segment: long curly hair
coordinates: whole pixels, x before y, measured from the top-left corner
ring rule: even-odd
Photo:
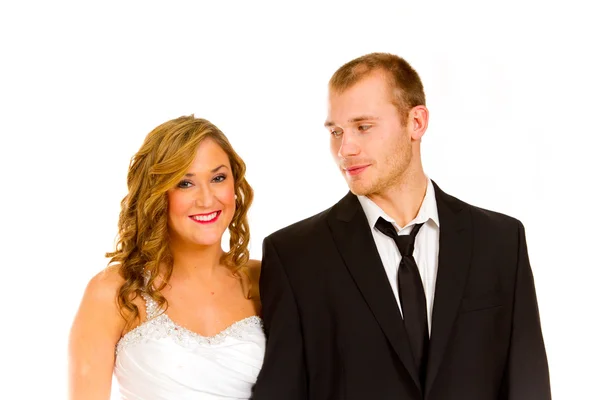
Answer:
[[[208,138],[214,140],[227,154],[231,165],[236,197],[234,215],[228,228],[230,235],[230,250],[223,255],[222,261],[236,274],[249,260],[248,246],[250,238],[247,214],[253,199],[253,190],[245,179],[246,166],[223,133],[211,122],[190,115],[164,122],[149,133],[140,149],[131,160],[127,178],[128,192],[122,201],[118,224],[118,233],[115,251],[106,253],[106,257],[110,258],[109,264],[118,266],[119,273],[125,281],[118,291],[117,300],[120,312],[129,327],[139,320],[140,313],[133,301],[143,292],[150,296],[166,309],[167,302],[160,292],[167,284],[172,274],[173,260],[169,244],[167,191],[175,186],[187,172],[195,157],[199,143]],[[154,283],[159,275],[159,266],[163,267],[160,286],[155,288]]]

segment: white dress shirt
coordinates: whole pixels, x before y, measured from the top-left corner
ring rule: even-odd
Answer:
[[[409,235],[415,224],[424,223],[416,237],[413,255],[417,264],[423,285],[426,299],[429,332],[431,335],[431,326],[438,261],[440,226],[433,183],[429,179],[425,196],[416,218],[409,222],[405,227],[401,227],[376,204],[365,196],[358,196],[359,201],[366,215],[375,243],[400,311],[402,313],[397,284],[397,277],[401,256],[396,244],[393,240],[376,229],[375,224],[380,216],[393,224],[399,235]]]

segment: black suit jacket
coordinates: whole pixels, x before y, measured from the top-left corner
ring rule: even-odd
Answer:
[[[529,262],[523,225],[516,219],[469,205],[444,193],[434,184],[440,222],[440,245],[426,383],[421,388],[402,322],[401,316],[364,213],[357,198],[350,193],[330,209],[272,234],[264,240],[260,287],[267,344],[264,364],[254,388],[253,400],[323,400],[336,399],[418,400],[546,400],[551,398],[547,361],[540,324],[533,277]]]

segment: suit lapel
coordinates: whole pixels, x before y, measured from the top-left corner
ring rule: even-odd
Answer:
[[[329,216],[328,221],[336,244],[350,273],[385,335],[419,389],[420,387],[419,378],[402,322],[402,318],[374,241],[367,219],[357,198],[349,192],[333,209]]]
[[[440,233],[438,267],[432,321],[432,326],[427,369],[425,391],[425,399],[429,393],[442,361],[447,344],[452,332],[452,328],[457,316],[468,275],[472,241],[471,218],[467,205],[446,194],[434,183],[440,224]]]

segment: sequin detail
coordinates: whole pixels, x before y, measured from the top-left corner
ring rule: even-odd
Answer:
[[[251,316],[235,322],[214,336],[203,336],[187,329],[177,324],[171,320],[163,310],[159,309],[158,305],[153,299],[146,295],[143,296],[146,302],[147,316],[148,320],[124,335],[117,344],[116,349],[116,355],[127,346],[137,344],[149,339],[160,339],[168,337],[172,338],[176,343],[184,347],[193,347],[199,345],[216,345],[224,342],[227,338],[231,337],[242,340],[248,329],[263,328],[263,323],[261,318],[257,316]]]
[[[159,308],[158,303],[147,294],[143,292],[142,296],[144,299],[146,303],[146,308],[147,320],[150,320],[155,318],[162,314],[164,311]]]

